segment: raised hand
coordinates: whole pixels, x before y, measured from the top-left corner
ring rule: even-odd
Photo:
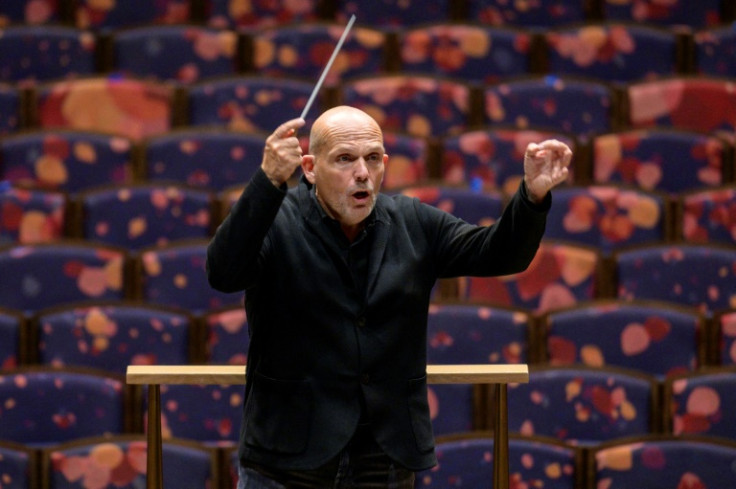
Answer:
[[[286,122],[279,126],[266,140],[261,167],[269,179],[274,185],[279,186],[287,181],[301,164],[302,160],[302,150],[295,132],[300,128],[304,126],[305,122],[303,118],[296,118]]]
[[[572,156],[572,152],[566,144],[556,140],[546,140],[539,144],[531,143],[527,146],[524,158],[524,179],[528,196],[535,202],[541,202],[549,191],[555,186],[567,179],[568,175],[568,169]]]

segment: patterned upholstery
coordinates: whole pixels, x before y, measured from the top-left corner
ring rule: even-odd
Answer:
[[[224,308],[204,314],[202,318],[207,332],[206,353],[206,360],[208,364],[238,365],[245,365],[247,361],[247,354],[250,340],[250,336],[245,309],[239,305]]]
[[[550,313],[543,319],[546,336],[545,347],[549,364],[555,366],[562,365],[583,364],[593,367],[613,366],[638,370],[660,378],[693,370],[703,365],[705,357],[704,318],[690,309],[675,308],[670,305],[645,302],[628,303],[605,301]]]
[[[175,184],[142,183],[138,184],[111,186],[100,189],[83,192],[79,197],[83,214],[83,237],[88,240],[119,246],[132,250],[154,245],[161,246],[180,239],[209,237],[213,219],[214,195],[208,191]]]
[[[399,44],[402,69],[405,73],[425,74],[430,73],[459,78],[470,82],[483,83],[493,82],[507,77],[523,75],[530,73],[532,36],[526,31],[507,28],[498,28],[467,24],[440,24],[407,29],[399,32]]]
[[[189,348],[192,337],[193,320],[186,313],[145,304],[121,303],[95,303],[87,304],[69,305],[41,312],[33,319],[38,329],[38,350],[40,363],[56,367],[77,366],[89,367],[120,374],[124,374],[128,365],[189,364]]]
[[[27,24],[31,25],[57,23],[60,19],[60,6],[58,0],[4,0],[0,5],[0,26],[12,24]]]
[[[26,132],[0,140],[0,170],[1,178],[24,185],[29,185],[74,193],[98,185],[131,183],[133,178],[133,142],[126,137],[79,131],[47,130]]]
[[[164,81],[176,81],[182,83],[192,83],[208,77],[233,75],[237,70],[237,52],[238,38],[235,32],[212,29],[200,26],[186,25],[168,26],[151,25],[138,28],[116,31],[112,37],[114,56],[114,69],[126,76]]]
[[[42,452],[44,463],[48,468],[45,474],[45,486],[49,489],[79,489],[100,488],[131,489],[146,487],[147,451],[146,439],[138,435],[118,435],[118,436],[86,438],[49,447]],[[162,454],[163,480],[166,487],[189,488],[211,488],[218,487],[218,478],[215,452],[193,442],[182,440],[167,440],[162,445]]]
[[[375,118],[384,130],[404,132],[423,137],[456,134],[466,129],[469,123],[470,109],[469,103],[470,89],[468,85],[460,82],[450,81],[428,76],[384,75],[346,81],[342,84],[342,102],[365,111]]]
[[[622,437],[650,433],[657,429],[659,412],[655,402],[657,383],[653,377],[627,370],[578,366],[574,367],[540,367],[531,369],[529,383],[509,385],[508,396],[509,430],[526,435],[542,435],[586,445]]]
[[[564,24],[583,22],[586,18],[586,2],[574,0],[542,0],[535,2],[510,2],[506,0],[469,0],[469,18],[476,19],[485,24],[498,25],[514,25],[530,28],[551,27]]]
[[[598,183],[620,182],[650,191],[655,190],[676,193],[696,188],[717,186],[723,182],[723,168],[727,144],[719,138],[695,132],[652,128],[647,130],[633,130],[598,135],[593,140],[593,180]]]
[[[389,157],[388,163],[386,164],[382,189],[387,190],[396,189],[404,186],[417,184],[428,179],[431,147],[428,139],[390,131],[384,131],[384,148]]]
[[[185,308],[195,314],[227,305],[243,304],[243,293],[232,293],[228,294],[216,291],[209,286],[205,272],[206,249],[209,240],[188,240],[184,242],[171,243],[167,246],[141,250],[136,259],[137,267],[139,271],[139,297],[149,303]]]
[[[111,76],[107,78],[98,77],[50,83],[40,86],[36,92],[37,99],[33,109],[35,115],[41,128],[64,128],[88,131],[98,131],[126,137],[136,140],[168,131],[171,126],[173,103],[173,87],[157,83]]]
[[[0,29],[0,79],[7,81],[25,82],[44,81],[90,74],[95,73],[95,51],[97,40],[94,34],[70,27],[52,26],[19,25]]]
[[[251,28],[261,28],[289,24],[297,24],[313,22],[318,19],[320,0],[300,0],[285,2],[251,2],[247,4],[235,2],[228,0],[204,0],[206,21],[211,27],[226,28],[237,28],[242,31]]]
[[[36,487],[37,471],[34,452],[24,445],[5,441],[0,441],[0,478],[3,482],[4,489],[26,489]]]
[[[302,77],[317,80],[322,73],[345,28],[342,24],[321,24],[299,24],[263,30],[253,34],[253,67],[260,75],[275,77]],[[342,80],[356,75],[377,74],[384,71],[386,55],[386,33],[380,30],[357,26],[352,28],[324,81],[326,88],[335,86]]]
[[[460,299],[468,301],[485,301],[496,305],[520,307],[540,313],[573,305],[581,301],[590,300],[595,297],[595,278],[601,263],[600,252],[595,248],[563,243],[543,242],[528,269],[518,274],[500,277],[462,277],[458,279],[458,292]]]
[[[0,438],[31,446],[42,446],[84,437],[122,433],[126,424],[125,386],[123,377],[91,370],[61,370],[37,368],[4,371],[0,373],[0,397],[4,400],[3,409],[0,413]]]
[[[13,286],[0,287],[0,306],[30,312],[67,302],[87,300],[116,300],[125,298],[124,281],[124,271],[127,260],[127,253],[122,249],[85,243],[61,241],[49,244],[17,245],[0,248],[0,277],[12,277]]]
[[[25,317],[18,311],[4,308],[0,308],[0,370],[10,369],[18,366],[23,356],[22,348],[24,348],[22,340],[27,334]]]
[[[194,440],[212,446],[230,447],[237,444],[239,435],[243,409],[244,385],[197,385],[161,385],[161,419],[162,435],[163,439],[180,438]],[[144,395],[144,415],[147,420],[147,395]]]
[[[674,31],[639,25],[619,24],[586,24],[581,26],[559,28],[545,33],[548,70],[553,73],[569,76],[583,76],[607,82],[628,82],[668,75],[673,75],[682,69],[678,47],[678,38]]]
[[[561,131],[574,134],[579,137],[589,136],[593,133],[611,131],[616,115],[614,95],[612,88],[602,82],[578,81],[549,75],[541,78],[523,79],[491,86],[484,90],[485,102],[485,124],[507,124],[522,129],[533,128],[550,131]]]
[[[4,217],[0,221],[0,244],[24,244],[54,241],[63,237],[66,224],[65,214],[67,207],[67,197],[64,193],[33,189],[11,188],[6,190],[0,190],[0,211]]]
[[[721,134],[733,141],[733,133],[736,126],[736,91],[731,80],[700,77],[682,77],[634,83],[627,85],[628,111],[627,123],[636,128],[645,128],[655,126],[671,127],[687,130]]]
[[[129,27],[145,24],[170,24],[185,23],[190,20],[190,2],[186,0],[129,0],[114,2],[101,2],[94,0],[77,0],[74,2],[75,8],[75,22],[78,27],[98,30],[104,32],[110,32],[118,28]]]
[[[398,2],[394,0],[378,0],[374,2],[365,2],[358,0],[337,0],[337,20],[344,24],[352,14],[356,15],[356,22],[367,25],[381,27],[392,27],[398,29],[405,27],[447,20],[450,15],[451,0],[436,0],[432,2],[426,2],[419,0],[410,0],[403,2]]]
[[[501,196],[497,194],[484,193],[466,188],[460,188],[431,185],[404,188],[401,193],[407,196],[416,198],[425,203],[439,208],[472,224],[489,225],[496,221],[501,215],[503,208],[503,204]]]
[[[8,85],[0,82],[0,137],[17,131],[21,126],[25,117],[22,111],[21,91],[14,85]]]
[[[427,364],[527,363],[528,359],[530,315],[522,311],[470,305],[432,304],[429,310]],[[484,428],[484,412],[476,407],[482,401],[477,397],[482,391],[476,386],[465,384],[429,385],[428,397],[434,434],[443,434],[467,431]]]
[[[736,31],[730,26],[726,27],[720,27],[699,31],[694,34],[695,54],[695,69],[699,74],[721,77],[732,77],[736,76]]]
[[[736,247],[717,247],[713,245],[696,245],[674,244],[670,245],[648,246],[626,250],[614,254],[615,265],[618,278],[618,297],[624,299],[650,299],[666,301],[696,307],[705,314],[727,307],[736,301],[736,290],[733,286],[736,274]]]
[[[716,337],[714,343],[717,349],[716,358],[716,363],[726,366],[731,365],[736,366],[736,308],[732,308],[727,310],[718,312],[714,321]]]
[[[690,192],[678,196],[680,211],[680,237],[691,243],[715,243],[736,244],[736,187],[730,186]]]
[[[442,168],[442,180],[450,184],[481,184],[484,189],[501,191],[508,195],[513,194],[518,188],[523,176],[523,159],[527,145],[532,142],[537,143],[547,139],[557,139],[569,145],[575,155],[578,144],[570,135],[552,132],[518,129],[491,128],[487,130],[471,130],[456,136],[450,136],[443,139]],[[571,167],[571,181],[574,171]]]
[[[258,134],[247,134],[219,129],[208,130],[204,129],[188,129],[179,131],[175,131],[151,138],[145,142],[144,153],[147,180],[152,181],[158,180],[179,182],[195,187],[204,187],[219,191],[231,186],[246,183],[260,166],[264,146],[265,136]]]
[[[545,238],[569,241],[597,247],[605,253],[626,245],[643,244],[649,242],[663,242],[667,237],[666,226],[669,222],[668,202],[663,195],[631,188],[597,185],[588,186],[562,187],[555,189],[545,231]]]
[[[736,476],[733,470],[733,462],[736,457],[736,445],[722,440],[710,440],[701,438],[681,437],[647,436],[607,443],[593,448],[592,461],[591,487],[618,489],[638,487],[645,488],[661,487],[685,489],[731,487],[736,484]]]
[[[634,21],[640,23],[665,26],[682,25],[696,28],[717,25],[725,20],[721,15],[721,8],[722,0],[700,0],[696,3],[688,0],[669,0],[664,4],[658,0],[639,0],[623,2],[619,0],[603,0],[604,16],[612,20]]]
[[[263,131],[269,134],[285,121],[294,118],[299,117],[313,89],[313,83],[305,81],[281,78],[251,76],[249,77],[234,77],[202,82],[190,86],[188,91],[189,115],[188,124],[193,125],[204,125],[223,126],[229,129],[245,132]],[[317,96],[307,118],[307,127],[301,130],[307,134],[312,122],[325,106],[321,98]]]
[[[731,367],[723,367],[687,374],[667,381],[665,388],[665,411],[667,415],[665,429],[675,435],[696,434],[721,437],[736,440],[736,413],[732,408],[736,403],[736,371]]]
[[[572,489],[579,487],[575,482],[582,479],[582,470],[579,449],[542,437],[513,437],[509,438],[509,477],[510,487],[519,488]],[[417,473],[415,488],[441,489],[450,488],[478,489],[490,487],[493,480],[493,451],[494,441],[490,436],[479,433],[459,436],[443,437],[437,439],[436,450],[438,465],[431,469]]]

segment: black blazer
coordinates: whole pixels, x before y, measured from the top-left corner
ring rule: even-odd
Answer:
[[[241,459],[280,469],[313,469],[338,454],[354,433],[361,412],[360,399],[362,394],[375,438],[387,455],[411,470],[422,470],[436,464],[426,388],[426,325],[431,292],[437,278],[471,275],[482,276],[511,274],[524,270],[533,258],[543,234],[550,197],[539,207],[525,198],[523,184],[494,226],[476,227],[409,197],[379,195],[376,205],[373,242],[369,257],[365,296],[358,294],[336,243],[317,229],[324,225],[309,183],[303,178],[295,189],[277,188],[259,170],[218,230],[207,249],[207,273],[211,287],[226,292],[246,290],[246,307],[251,335],[240,447]]]

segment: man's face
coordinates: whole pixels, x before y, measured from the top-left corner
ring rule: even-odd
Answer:
[[[384,153],[383,138],[380,129],[371,119],[362,117],[358,114],[347,114],[346,116],[333,118],[326,126],[324,144],[318,154],[313,155],[312,172],[306,171],[307,178],[315,185],[318,199],[327,213],[339,222],[346,231],[357,228],[373,210],[383,178],[385,165],[388,158]]]

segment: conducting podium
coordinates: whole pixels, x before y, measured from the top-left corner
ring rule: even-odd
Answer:
[[[177,365],[136,366],[132,365],[127,368],[126,380],[128,384],[144,385],[148,388],[147,477],[147,489],[163,489],[160,384],[202,384],[232,385],[245,383],[245,366]],[[493,476],[495,489],[508,489],[509,483],[507,385],[511,383],[527,383],[529,379],[528,365],[522,364],[498,364],[496,365],[428,365],[426,370],[428,383],[439,384],[493,384],[495,389],[494,424],[494,471]]]

